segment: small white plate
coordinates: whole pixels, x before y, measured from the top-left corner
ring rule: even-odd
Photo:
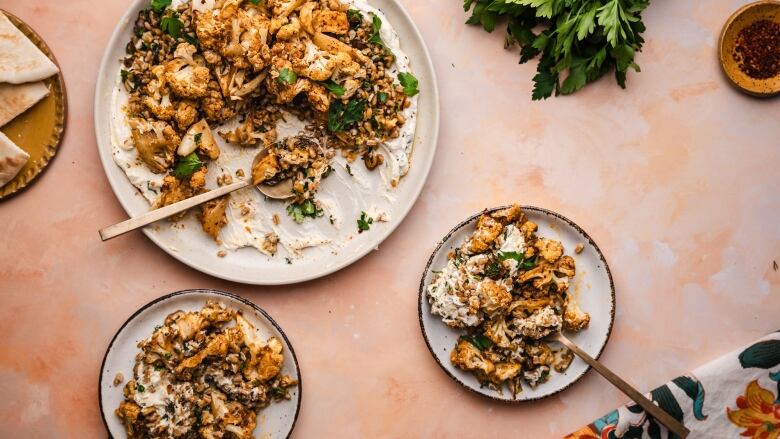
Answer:
[[[125,383],[132,378],[136,354],[140,351],[136,344],[149,336],[157,325],[161,325],[166,316],[178,310],[189,311],[199,311],[208,300],[215,300],[232,309],[241,311],[246,319],[256,327],[264,338],[274,336],[282,342],[284,361],[282,373],[290,376],[298,381],[298,385],[291,388],[289,392],[291,399],[271,404],[259,412],[254,437],[268,439],[289,437],[295,425],[300,407],[302,391],[302,384],[298,362],[291,344],[278,324],[263,310],[251,302],[236,295],[214,290],[196,289],[176,292],[161,297],[143,306],[130,317],[120,328],[108,346],[101,368],[99,382],[99,394],[101,414],[105,425],[111,436],[118,439],[126,437],[125,429],[114,411],[124,399],[123,390]],[[119,371],[125,378],[121,385],[114,386],[113,381]]]
[[[164,221],[142,229],[150,240],[173,257],[199,271],[230,281],[260,285],[281,285],[307,281],[327,275],[350,265],[377,248],[401,223],[416,201],[428,176],[436,150],[439,127],[439,103],[437,83],[432,62],[421,35],[408,14],[397,0],[369,0],[368,4],[382,11],[395,29],[400,39],[401,48],[409,58],[411,67],[419,82],[418,112],[410,170],[391,193],[395,200],[387,213],[391,219],[388,223],[377,224],[367,233],[361,233],[339,248],[337,255],[325,250],[316,257],[306,257],[295,260],[292,266],[285,264],[284,256],[273,260],[253,248],[242,248],[222,258],[217,256],[218,248],[210,237],[201,231],[199,224],[193,219],[183,228],[166,226]],[[148,7],[150,0],[133,0],[117,25],[104,53],[97,79],[94,106],[94,122],[99,156],[111,187],[119,202],[130,217],[135,217],[149,211],[149,205],[113,159],[110,120],[112,112],[112,94],[125,52],[125,47],[131,36],[135,19],[140,10]],[[349,199],[351,193],[348,188],[338,196]],[[350,226],[355,227],[356,216]]]
[[[578,295],[581,308],[591,316],[590,327],[579,332],[565,335],[596,359],[600,356],[609,338],[614,320],[615,306],[614,284],[605,258],[590,236],[572,221],[552,211],[530,206],[523,206],[522,210],[530,220],[538,225],[538,236],[562,241],[566,254],[573,256],[576,263],[576,275],[569,289]],[[522,392],[513,399],[507,387],[500,393],[480,385],[474,375],[453,366],[450,360],[450,353],[463,332],[449,327],[441,321],[440,317],[431,313],[425,290],[432,279],[432,272],[446,265],[448,251],[460,246],[473,232],[477,219],[484,213],[505,208],[507,206],[490,209],[472,216],[452,229],[438,244],[427,264],[421,280],[419,292],[419,318],[423,335],[429,349],[437,362],[448,375],[461,385],[474,392],[492,399],[509,402],[516,402],[536,400],[555,394],[567,388],[582,377],[590,367],[577,357],[564,373],[551,372],[549,381],[532,388],[524,383]],[[578,243],[584,244],[584,250],[576,255],[573,250]]]

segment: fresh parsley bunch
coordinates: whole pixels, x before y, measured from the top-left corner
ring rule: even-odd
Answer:
[[[487,32],[492,32],[500,18],[506,18],[509,44],[517,43],[521,46],[520,63],[524,63],[540,55],[532,98],[536,100],[548,98],[553,95],[573,93],[607,73],[614,70],[617,83],[624,89],[628,69],[640,70],[634,59],[635,53],[640,50],[644,41],[640,34],[645,30],[640,14],[649,4],[649,0],[464,0],[464,10],[473,12],[467,24],[480,24]]]

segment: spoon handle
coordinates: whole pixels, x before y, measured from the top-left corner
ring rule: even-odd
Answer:
[[[115,237],[184,211],[190,208],[225,195],[229,193],[251,185],[251,181],[247,180],[234,183],[163,207],[158,209],[152,210],[144,214],[105,228],[99,231],[102,240],[106,241]]]
[[[558,333],[553,339],[563,344],[594,369],[606,379],[629,397],[663,425],[671,432],[683,439],[687,437],[690,432],[685,426],[659,407],[637,390],[605,366],[593,358],[562,334]]]

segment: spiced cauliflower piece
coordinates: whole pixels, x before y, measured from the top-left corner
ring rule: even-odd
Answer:
[[[509,348],[515,335],[514,331],[509,329],[506,319],[502,316],[494,319],[487,323],[485,328],[484,335],[496,345],[502,348]]]
[[[166,63],[164,67],[166,82],[174,93],[182,98],[197,99],[206,95],[210,76],[208,68],[195,61],[194,56],[197,50],[195,46],[189,43],[180,43],[177,47],[174,53],[174,59]]]
[[[467,250],[472,253],[479,253],[488,250],[490,246],[496,239],[502,231],[503,227],[500,223],[488,215],[483,214],[477,222],[475,231],[469,240],[466,247]]]
[[[492,218],[498,221],[505,226],[518,220],[523,215],[519,205],[518,204],[514,204],[510,206],[510,207],[496,211],[490,214]]]
[[[543,338],[552,333],[561,330],[562,322],[561,316],[557,314],[553,308],[548,306],[531,314],[530,316],[522,318],[514,318],[513,325],[516,331],[526,337],[535,340]]]
[[[270,179],[280,172],[281,168],[277,156],[269,153],[255,163],[252,168],[252,180],[254,185],[262,184],[264,182]]]
[[[490,316],[505,313],[512,300],[512,296],[505,286],[501,285],[490,279],[486,279],[480,283],[477,288],[477,293],[480,299],[480,309]]]
[[[142,96],[141,101],[146,108],[159,120],[168,121],[175,116],[175,109],[171,101],[170,90],[167,83],[165,75],[165,66],[158,65],[151,68],[151,77],[145,87],[145,92]]]
[[[318,12],[313,21],[313,28],[315,32],[328,33],[339,35],[345,35],[349,30],[349,24],[347,14],[340,11],[326,10]]]
[[[194,355],[181,361],[174,371],[180,373],[185,370],[194,368],[198,366],[207,358],[211,356],[226,356],[230,345],[236,342],[240,339],[240,334],[239,329],[235,328],[228,328],[222,333],[211,339],[205,347]]]
[[[173,164],[174,158],[174,152],[181,141],[173,128],[165,122],[161,121],[153,121],[151,122],[140,119],[132,119],[130,122],[132,143],[138,152],[140,158],[152,172],[159,174],[166,172],[169,167]]]
[[[547,261],[552,263],[557,261],[563,254],[563,247],[560,241],[549,239],[544,238],[540,238],[533,244],[539,251],[539,255]]]
[[[214,80],[209,82],[207,94],[201,99],[201,107],[205,113],[208,121],[218,123],[222,123],[235,116],[235,110],[228,105],[227,104],[223,96],[218,82]]]
[[[222,197],[203,204],[201,208],[202,212],[200,217],[203,230],[216,241],[219,242],[219,235],[221,231],[228,222],[225,211],[228,205],[228,197]]]
[[[164,177],[160,195],[153,204],[153,208],[158,208],[175,203],[199,194],[204,190],[205,182],[205,176],[208,169],[204,166],[191,175],[189,179],[181,180],[172,175],[168,175]]]
[[[589,324],[590,320],[590,315],[582,311],[575,294],[569,292],[564,301],[563,328],[570,331],[579,331],[586,328]]]
[[[197,123],[191,126],[183,138],[177,150],[178,155],[184,157],[197,150],[212,160],[216,160],[220,154],[220,150],[206,120],[202,119]]]
[[[181,100],[176,105],[174,119],[180,130],[186,130],[194,123],[198,115],[198,111],[195,102],[188,100]]]
[[[461,339],[451,353],[450,359],[455,366],[464,370],[481,372],[485,376],[490,376],[495,370],[495,365],[484,356],[482,352],[467,340]]]
[[[511,379],[515,377],[520,373],[522,368],[520,364],[513,362],[501,362],[495,364],[495,369],[493,373],[488,377],[493,384],[500,384]]]
[[[273,9],[274,16],[279,17],[286,17],[293,13],[296,9],[302,6],[307,0],[268,0],[268,7]]]

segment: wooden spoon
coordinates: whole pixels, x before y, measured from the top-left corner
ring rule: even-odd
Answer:
[[[560,342],[568,348],[611,383],[629,397],[670,431],[681,438],[686,438],[690,432],[685,426],[659,407],[637,390],[605,366],[593,358],[561,333],[560,332],[547,336],[547,340]]]
[[[250,169],[250,178],[171,204],[158,209],[152,210],[144,214],[105,228],[99,231],[102,240],[105,241],[160,220],[174,215],[206,202],[223,196],[227,194],[252,185]],[[293,186],[292,179],[286,179],[273,186],[265,185],[259,185],[255,186],[259,191],[269,198],[282,200],[290,198],[294,195],[292,190]],[[269,153],[265,148],[255,156],[252,167]]]

